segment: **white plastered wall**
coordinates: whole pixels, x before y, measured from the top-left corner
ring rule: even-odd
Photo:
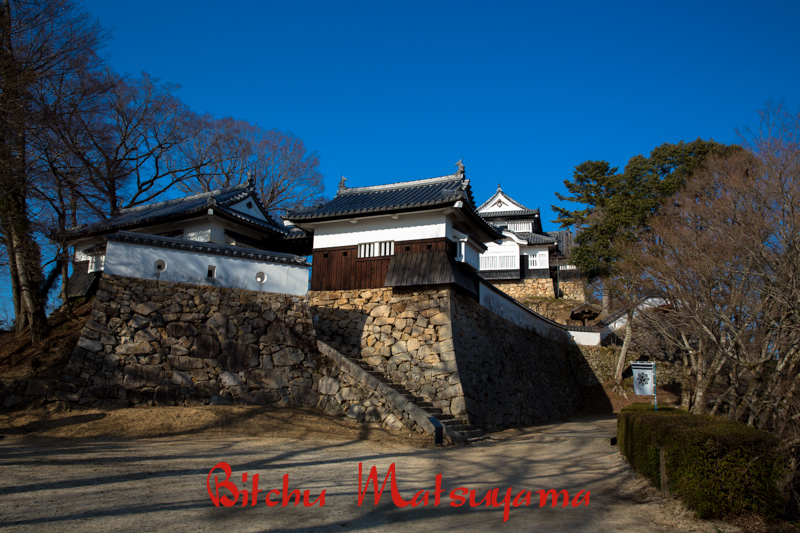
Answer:
[[[206,242],[218,244],[226,244],[224,230],[225,228],[222,222],[210,216],[203,219],[190,221],[184,225],[184,238],[188,240],[200,242]]]
[[[480,304],[499,316],[522,328],[534,331],[544,337],[559,340],[565,338],[571,342],[581,345],[600,345],[600,331],[573,331],[536,313],[510,297],[489,287],[485,281],[481,281],[479,288],[479,298]]]
[[[487,249],[481,256],[481,270],[503,270],[505,265],[512,269],[519,269],[520,245],[511,239],[506,238],[499,244],[492,242],[486,243]]]
[[[108,244],[104,271],[108,274],[134,278],[153,279],[244,289],[256,291],[289,294],[301,296],[307,294],[309,274],[309,266],[285,264],[208,254],[111,241]],[[212,279],[207,278],[209,266],[216,266],[216,277]],[[160,272],[156,269],[155,262],[162,259],[166,264],[166,268]],[[263,284],[256,281],[256,274],[261,272],[266,273],[266,280]]]
[[[492,203],[480,211],[480,213],[488,213],[504,211],[521,211],[521,209],[512,202],[505,194],[501,192],[498,196]]]
[[[397,242],[402,241],[441,238],[446,237],[452,239],[450,224],[443,213],[434,214],[420,213],[400,214],[396,220],[389,216],[367,217],[354,218],[356,224],[346,220],[318,224],[314,228],[314,238],[313,249],[320,249],[353,246],[364,243],[391,241]]]
[[[533,256],[537,257],[536,269],[549,269],[549,254],[547,246],[525,246],[520,248],[523,256]],[[523,261],[528,261],[527,257],[523,257]]]

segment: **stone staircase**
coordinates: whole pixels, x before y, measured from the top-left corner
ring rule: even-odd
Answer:
[[[383,373],[375,369],[363,359],[351,353],[346,355],[356,364],[364,370],[370,375],[383,382],[412,402],[429,414],[439,420],[442,425],[447,427],[448,430],[457,432],[462,435],[467,443],[471,443],[488,438],[482,430],[473,426],[464,418],[458,418],[450,414],[444,414],[441,408],[434,407],[432,403],[425,400],[421,397],[417,396],[400,384],[389,381]]]

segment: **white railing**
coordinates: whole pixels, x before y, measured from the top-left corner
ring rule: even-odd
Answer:
[[[516,232],[532,232],[532,222],[508,222],[508,230]]]
[[[480,271],[491,270],[515,270],[519,269],[519,255],[485,255],[480,258]]]
[[[559,265],[558,268],[560,270],[575,270],[578,268],[574,265],[570,265],[569,264],[565,265]]]
[[[528,269],[541,269],[548,268],[549,264],[547,255],[543,254],[539,254],[535,255],[528,255]]]
[[[394,255],[394,241],[383,241],[385,242],[364,243],[358,245],[358,258],[367,258],[389,256]]]

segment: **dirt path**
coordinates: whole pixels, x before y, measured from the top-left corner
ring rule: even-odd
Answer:
[[[227,531],[304,530],[427,531],[453,530],[482,531],[498,528],[508,531],[718,531],[716,524],[695,520],[674,501],[663,501],[648,485],[634,476],[608,438],[615,433],[613,417],[585,418],[496,434],[496,439],[465,447],[440,449],[420,448],[421,439],[397,439],[379,431],[304,419],[302,411],[279,423],[264,421],[244,407],[201,412],[217,420],[213,423],[172,418],[173,428],[167,427],[172,413],[160,415],[153,409],[107,413],[104,419],[146,416],[159,421],[169,437],[141,438],[143,430],[115,426],[125,438],[54,438],[83,433],[100,435],[101,418],[68,421],[70,417],[97,417],[99,413],[65,413],[44,421],[0,418],[0,430],[7,434],[0,442],[0,524],[13,531],[93,531],[124,530]],[[475,490],[478,501],[491,489],[498,488],[501,503],[509,486],[514,496],[521,490],[559,489],[573,496],[581,490],[591,490],[589,506],[539,509],[535,492],[530,507],[510,508],[508,521],[503,523],[503,507],[451,507],[449,492],[459,486]],[[260,498],[256,507],[214,507],[207,491],[206,480],[211,468],[222,460],[233,468],[233,479],[240,488],[250,487],[253,474],[259,473]],[[358,463],[379,468],[381,483],[390,465],[395,463],[400,495],[408,501],[420,490],[431,490],[429,505],[400,508],[392,503],[389,485],[378,506],[374,506],[372,490],[358,507]],[[290,489],[310,490],[311,502],[325,489],[325,506],[267,507],[264,502],[267,490],[280,489],[283,476],[288,473]],[[434,506],[435,475],[441,473],[444,492],[439,506]],[[226,428],[219,428],[219,417],[230,421]],[[249,472],[248,483],[242,483],[242,472]],[[13,424],[18,434],[8,434]],[[261,436],[246,436],[261,430]]]

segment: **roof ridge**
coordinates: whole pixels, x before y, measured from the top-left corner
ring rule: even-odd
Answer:
[[[123,208],[118,211],[119,215],[131,213],[173,205],[190,201],[192,200],[211,197],[237,190],[247,190],[251,184],[249,181],[245,181],[244,183],[229,187],[217,189],[184,197],[131,207]]]
[[[119,240],[124,242],[136,239],[141,240],[175,244],[177,246],[213,249],[225,251],[237,252],[243,254],[251,254],[255,255],[268,256],[279,259],[300,264],[308,264],[303,257],[298,255],[255,248],[244,248],[231,245],[224,245],[210,242],[194,241],[186,239],[169,237],[121,230],[113,234],[109,235],[107,239],[112,241]]]
[[[349,188],[347,187],[338,189],[337,195],[387,190],[400,189],[424,185],[440,183],[448,181],[459,181],[463,180],[467,184],[470,182],[460,174],[449,175],[417,180],[379,185]]]
[[[523,209],[519,209],[499,211],[489,211],[481,212],[482,216],[490,218],[513,218],[516,216],[520,217],[529,216],[532,214],[540,214],[539,208],[535,209],[530,209],[527,208]],[[518,215],[513,215],[516,213]]]
[[[285,233],[287,229],[278,225],[267,213],[269,219],[265,221],[241,211],[232,208],[226,205],[215,206],[216,208],[226,213],[258,224],[271,226],[281,233]]]

